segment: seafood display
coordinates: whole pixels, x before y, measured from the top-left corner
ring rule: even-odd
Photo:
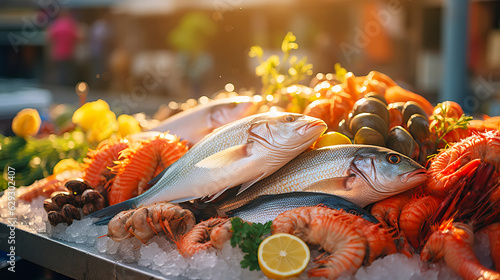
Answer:
[[[331,78],[317,77],[310,86],[269,82],[263,92],[267,95],[239,96],[233,91],[223,98],[200,99],[200,104],[173,115],[163,121],[153,120],[156,126],[144,126],[133,116],[123,116],[118,120],[105,101],[91,102],[78,109],[74,123],[90,148],[86,156],[62,159],[51,174],[14,194],[24,209],[39,207],[44,215],[35,219],[39,232],[57,238],[70,234],[72,242],[82,242],[73,228],[89,228],[89,243],[100,246],[98,251],[125,256],[127,263],[144,257],[148,261],[138,261],[140,266],[151,267],[167,276],[179,275],[193,265],[185,262],[207,255],[216,259],[229,252],[238,252],[237,260],[242,268],[250,271],[259,270],[261,262],[257,253],[261,243],[272,234],[282,234],[302,241],[303,247],[312,257],[302,258],[303,270],[293,272],[303,279],[310,277],[338,278],[344,276],[349,277],[394,255],[419,264],[438,263],[464,279],[500,279],[500,142],[499,117],[485,117],[481,120],[466,116],[457,102],[445,101],[434,106],[422,96],[404,89],[383,73],[372,71],[365,76],[356,76],[337,65]],[[97,125],[96,107],[103,107],[108,125]],[[489,250],[477,253],[474,240],[482,239]],[[0,204],[0,221],[8,221],[8,207]],[[309,69],[304,60],[303,68],[294,71],[306,73]],[[25,212],[16,217],[21,220],[28,217]],[[33,134],[20,133],[18,137],[29,137]],[[192,279],[202,277],[193,274],[185,276]],[[264,275],[256,272],[255,280]]]
[[[98,217],[105,221],[121,211],[131,208],[135,205],[150,205],[156,202],[164,201],[176,203],[214,195],[216,197],[228,188],[241,184],[240,193],[257,181],[268,176],[306,149],[325,131],[326,126],[322,120],[298,114],[284,113],[263,113],[239,120],[217,129],[193,147],[182,157],[155,179],[154,185],[146,192],[136,197],[94,213],[93,217]]]
[[[299,191],[305,191],[327,193],[339,196],[361,207],[399,193],[425,182],[427,178],[424,168],[406,156],[385,148],[367,145],[335,145],[305,152],[294,159],[270,176],[258,182],[248,190],[235,197],[226,200],[217,205],[219,215],[239,207],[262,195],[267,195]]]
[[[215,129],[229,123],[256,113],[259,107],[259,102],[248,96],[238,96],[236,97],[227,98],[211,101],[206,104],[197,106],[174,115],[168,118],[149,130],[182,135],[182,139],[186,140],[192,145],[196,144]]]

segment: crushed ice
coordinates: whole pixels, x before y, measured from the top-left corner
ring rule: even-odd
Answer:
[[[75,243],[80,243],[95,248],[100,254],[115,255],[122,261],[127,263],[136,262],[140,266],[158,271],[165,276],[184,277],[190,279],[267,279],[261,272],[240,268],[240,262],[243,258],[243,254],[240,249],[231,247],[227,241],[222,250],[218,251],[214,249],[200,252],[189,258],[185,258],[178,253],[174,244],[169,241],[163,236],[155,236],[144,245],[135,237],[118,243],[106,236],[100,237],[107,233],[107,226],[94,226],[91,219],[75,220],[72,225],[59,224],[55,227],[51,227],[47,220],[47,215],[43,208],[44,197],[40,197],[33,200],[31,204],[17,201],[15,216],[19,225],[26,227],[41,234],[45,234],[59,240]],[[431,264],[423,264],[418,255],[408,258],[401,254],[394,254],[376,260],[369,266],[361,267],[355,274],[338,278],[346,280],[378,279],[382,280],[401,279],[415,280],[424,279],[462,279],[443,263]],[[489,242],[487,235],[482,232],[478,232],[475,237],[474,250],[478,258],[483,265],[490,268],[493,266],[490,255]],[[7,195],[0,198],[0,222],[6,223],[9,216]],[[311,260],[320,254],[316,249],[311,252]],[[312,268],[316,265],[311,261],[306,270]],[[307,273],[303,273],[299,279],[307,279]]]

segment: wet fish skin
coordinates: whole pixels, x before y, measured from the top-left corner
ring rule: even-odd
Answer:
[[[141,195],[95,212],[90,216],[101,218],[96,224],[104,224],[119,212],[140,206],[163,201],[177,203],[208,196],[221,194],[225,189],[242,184],[241,191],[255,182],[271,174],[307,148],[327,129],[326,124],[321,120],[300,114],[272,112],[250,116],[218,128],[189,150],[178,160],[153,179],[155,182],[153,186]]]
[[[307,191],[328,193],[342,197],[355,204],[362,207],[414,187],[426,181],[427,176],[423,167],[406,156],[386,148],[367,145],[354,145],[350,144],[331,146],[305,152],[295,158],[270,176],[256,183],[251,188],[237,196],[228,198],[220,202],[215,206],[220,215],[244,205],[260,196],[300,191]],[[388,160],[388,155],[396,155],[400,162],[392,165]]]
[[[247,96],[237,96],[235,97],[225,98],[211,101],[206,104],[196,106],[172,116],[163,121],[155,127],[151,128],[150,131],[168,132],[176,135],[187,141],[192,145],[196,144],[215,129],[229,123],[256,113],[260,105],[253,97]]]
[[[373,223],[378,223],[378,220],[364,209],[338,196],[323,193],[307,192],[293,192],[287,193],[261,196],[252,201],[247,204],[226,213],[229,217],[239,217],[246,221],[254,223],[265,223],[273,220],[280,214],[286,211],[300,207],[309,206],[315,206],[321,204],[333,209],[342,209],[349,213],[359,215],[365,219]]]

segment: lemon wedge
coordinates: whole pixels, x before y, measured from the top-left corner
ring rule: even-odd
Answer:
[[[319,137],[314,146],[314,148],[320,148],[328,146],[346,144],[352,144],[352,143],[348,137],[338,132],[329,132]]]
[[[285,233],[278,233],[270,236],[263,240],[258,249],[258,259],[259,265],[262,271],[268,278],[275,279],[284,279],[299,276],[306,268],[310,259],[310,251],[306,243],[299,238],[293,235]]]

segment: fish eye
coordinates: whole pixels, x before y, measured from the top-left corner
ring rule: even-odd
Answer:
[[[295,117],[291,115],[287,115],[283,117],[283,120],[286,122],[291,122],[295,121]]]
[[[387,160],[392,164],[396,164],[400,162],[401,161],[401,157],[399,155],[395,154],[390,154],[387,156]]]

